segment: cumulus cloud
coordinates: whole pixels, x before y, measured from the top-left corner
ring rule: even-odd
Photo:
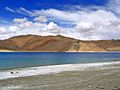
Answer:
[[[58,24],[53,23],[55,22],[50,22],[47,26],[47,30],[50,32],[55,33],[59,33],[59,30],[57,29],[59,29],[57,25]]]
[[[8,30],[11,32],[15,32],[21,29],[16,26],[9,26]]]
[[[113,35],[113,32],[115,36],[112,38],[120,38],[117,31],[120,31],[118,30],[120,29],[115,27],[119,27],[120,23],[120,22],[119,18],[112,12],[107,10],[100,9],[102,10],[97,10],[93,11],[93,10],[89,12],[81,11],[82,10],[76,11],[64,11],[53,9],[47,9],[49,10],[44,10],[38,11],[39,15],[40,13],[46,16],[50,15],[53,19],[55,18],[59,20],[62,20],[70,22],[72,21],[75,25],[76,26],[70,29],[73,29],[72,32],[72,34],[76,34],[74,36],[80,39],[90,40],[92,39],[96,40],[94,39],[111,39]],[[66,34],[68,33],[66,33],[68,29],[64,29]],[[69,34],[71,31],[71,30],[69,30]],[[104,32],[106,33],[103,33]]]
[[[27,18],[16,18],[12,21],[15,23],[19,23],[17,24],[22,23],[23,23],[27,21]]]
[[[4,27],[0,27],[0,33],[3,34],[7,32],[7,29]]]
[[[50,22],[48,25],[48,29],[50,30],[54,30],[57,29],[57,24],[53,23],[55,22]]]
[[[57,28],[57,24],[56,24],[53,22],[47,23],[49,24],[45,23],[47,24],[39,22],[34,22],[30,21],[26,18],[16,18],[13,20],[13,24],[9,26],[2,26],[4,27],[0,26],[0,32],[1,36],[0,34],[0,39],[6,39],[14,36],[23,35],[31,34],[38,35],[46,36],[47,35],[58,35],[56,34],[58,29]]]
[[[93,24],[88,22],[81,22],[79,23],[78,23],[76,27],[74,28],[76,28],[78,32],[83,33],[89,32],[89,31],[94,29],[95,28]]]

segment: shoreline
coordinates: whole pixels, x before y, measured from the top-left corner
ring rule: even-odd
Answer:
[[[120,51],[66,51],[62,52],[56,51],[18,51],[6,50],[0,50],[0,53],[5,52],[11,52],[9,53],[13,52],[17,53],[15,52],[32,52],[45,53],[98,53],[111,52],[120,52]]]
[[[12,78],[25,77],[32,76],[43,75],[54,74],[63,72],[72,71],[82,71],[92,69],[101,68],[108,67],[110,65],[119,65],[120,63],[120,61],[113,61],[111,62],[105,62],[93,63],[89,63],[75,64],[71,64],[57,65],[43,66],[33,67],[19,68],[7,70],[0,70],[0,80],[2,80]]]
[[[33,71],[39,70],[38,71],[40,72],[45,74],[43,74],[37,73],[37,75],[33,75],[22,77],[19,76],[17,77],[5,79],[1,79],[0,82],[0,90],[59,90],[57,89],[64,90],[120,90],[120,61],[118,62],[113,62],[105,63],[107,62],[102,63],[98,63],[84,64],[64,65],[58,66],[58,65],[46,67],[48,69],[46,69],[42,67],[41,68],[39,67],[30,68],[22,69],[26,74],[33,73]],[[15,71],[11,73],[15,75],[16,75],[23,72],[19,70],[19,72],[16,72],[18,69],[14,70]],[[54,72],[44,73],[47,70],[52,71],[56,71]],[[6,72],[9,71],[8,69]],[[9,77],[9,74],[5,74],[8,75]],[[63,70],[66,69],[68,70]],[[1,76],[1,71],[0,74]],[[73,67],[74,65],[74,69]],[[61,70],[63,71],[60,71]],[[29,73],[28,72],[29,70]],[[61,72],[58,72],[59,71]]]

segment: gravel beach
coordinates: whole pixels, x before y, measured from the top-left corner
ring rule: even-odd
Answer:
[[[0,80],[0,90],[120,90],[120,64],[109,64],[111,65],[106,65],[99,67],[94,68],[94,67],[84,69],[80,70],[70,71],[65,71],[57,73],[48,74],[44,75],[39,75],[23,77],[19,77],[8,79],[6,79]]]

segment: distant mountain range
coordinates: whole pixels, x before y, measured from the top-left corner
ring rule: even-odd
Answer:
[[[14,37],[4,40],[0,40],[0,51],[32,51],[49,52],[96,52],[113,51],[120,51],[120,40],[107,40],[91,41],[84,41],[71,38],[58,35],[59,36],[45,36],[29,35],[21,35],[23,36],[18,36]]]

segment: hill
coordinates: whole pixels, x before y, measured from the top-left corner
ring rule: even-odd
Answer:
[[[18,36],[14,37],[4,40],[0,40],[0,50],[3,51],[32,51],[49,52],[96,52],[113,51],[120,51],[120,40],[107,40],[91,41],[84,41],[71,38],[58,35],[59,36],[45,36],[29,35],[21,35],[23,36]]]

